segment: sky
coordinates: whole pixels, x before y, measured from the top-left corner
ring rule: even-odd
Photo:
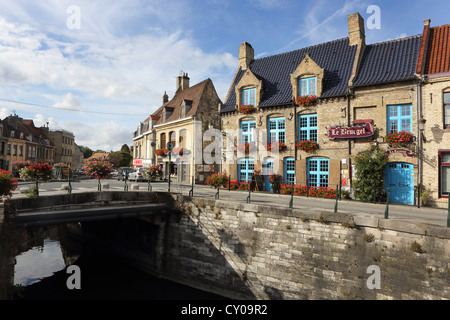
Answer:
[[[334,40],[348,37],[347,15],[358,11],[366,22],[366,43],[369,44],[422,34],[423,20],[431,18],[431,27],[450,23],[450,0],[423,1],[347,0],[81,0],[1,0],[0,5],[0,119],[14,113],[25,119],[33,119],[36,126],[48,125],[52,131],[63,129],[73,133],[77,144],[96,150],[117,151],[124,144],[132,145],[132,134],[140,123],[161,106],[164,92],[168,93],[170,99],[174,96],[176,78],[181,72],[188,73],[191,86],[210,77],[219,96],[223,102],[238,67],[238,47],[244,41],[251,44],[257,58],[283,53]]]

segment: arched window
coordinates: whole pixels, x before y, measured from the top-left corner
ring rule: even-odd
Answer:
[[[160,136],[160,148],[162,149],[166,148],[166,133],[162,133]]]

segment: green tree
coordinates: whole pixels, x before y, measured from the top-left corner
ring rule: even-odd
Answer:
[[[133,158],[131,154],[126,152],[118,151],[116,152],[111,152],[109,157],[108,159],[116,168],[121,167],[127,167],[131,166],[132,160]]]
[[[369,149],[358,153],[355,158],[356,179],[354,184],[355,190],[355,198],[364,201],[373,201],[375,193],[375,199],[378,201],[382,201],[385,199],[384,186],[385,167],[388,161],[388,158],[385,151],[384,151],[377,146],[373,146]]]
[[[88,147],[83,146],[79,146],[80,150],[83,154],[83,157],[86,159],[93,155],[93,150]]]
[[[120,150],[122,152],[126,152],[130,153],[130,149],[128,145],[126,144],[122,145],[122,146]]]

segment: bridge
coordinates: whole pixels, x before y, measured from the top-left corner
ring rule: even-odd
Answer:
[[[66,195],[58,195],[35,198],[24,198],[12,200],[5,210],[6,216],[13,227],[30,227],[93,221],[132,218],[160,214],[158,215],[178,212],[171,203],[173,199],[168,199],[166,195],[156,193],[122,192],[117,192],[99,193],[93,192],[89,193]]]

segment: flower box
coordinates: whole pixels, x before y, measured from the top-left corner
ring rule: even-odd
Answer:
[[[278,141],[274,141],[276,142],[271,142],[267,144],[267,151],[272,152],[274,150],[282,151],[286,150],[287,147],[285,143]]]
[[[309,140],[300,140],[302,141],[298,141],[296,145],[297,149],[300,150],[311,153],[312,152],[313,152],[319,148],[319,146],[317,143],[317,142]]]
[[[247,153],[252,152],[256,150],[256,146],[254,142],[250,143],[246,143],[240,144],[237,148],[239,152],[243,153],[243,152]]]
[[[298,96],[296,99],[296,101],[297,105],[301,106],[305,106],[305,107],[314,105],[317,99],[318,98],[314,95],[307,95],[303,96]]]
[[[413,141],[413,137],[412,133],[404,131],[399,131],[401,132],[393,131],[395,132],[391,132],[386,136],[385,141],[389,143],[389,145],[394,147],[405,146],[412,143]]]
[[[155,154],[158,156],[164,157],[167,156],[168,152],[169,154],[169,150],[167,149],[157,149],[156,151],[155,149]]]
[[[245,114],[247,114],[253,112],[255,109],[256,108],[252,105],[240,105],[238,108],[238,112]]]

